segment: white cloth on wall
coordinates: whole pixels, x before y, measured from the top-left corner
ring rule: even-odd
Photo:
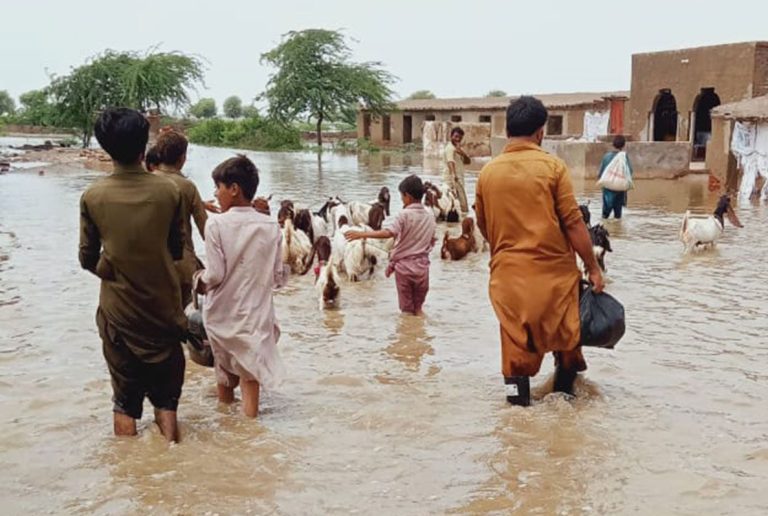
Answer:
[[[586,112],[584,115],[584,129],[583,140],[590,142],[598,141],[597,140],[599,136],[603,136],[608,134],[610,118],[610,112],[597,111],[599,112]]]
[[[757,128],[754,124],[747,122],[743,122],[737,121],[734,125],[731,143],[731,151],[738,156],[745,156],[751,154],[755,149]]]
[[[731,142],[731,150],[737,158],[739,166],[742,171],[742,176],[739,191],[739,197],[741,201],[747,201],[753,196],[758,177],[762,177],[766,179],[760,194],[761,201],[768,199],[768,124],[764,123],[758,124],[737,121],[734,125],[733,135]]]

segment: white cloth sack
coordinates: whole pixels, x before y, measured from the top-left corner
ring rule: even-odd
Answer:
[[[609,163],[601,177],[597,182],[598,186],[609,190],[623,192],[633,189],[633,183],[627,157],[625,152],[622,151],[617,153]]]

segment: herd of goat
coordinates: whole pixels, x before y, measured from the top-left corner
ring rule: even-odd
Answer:
[[[317,212],[288,200],[280,202],[277,218],[283,233],[282,259],[285,267],[295,274],[306,275],[314,266],[316,291],[320,309],[339,306],[342,275],[352,282],[372,277],[378,264],[385,263],[394,243],[392,239],[366,239],[347,241],[345,234],[350,231],[381,230],[390,212],[391,196],[387,186],[381,188],[376,199],[369,202],[343,201],[337,196],[328,199]],[[446,228],[443,236],[440,254],[442,259],[461,260],[469,254],[485,252],[490,247],[471,216],[460,220],[458,200],[448,187],[425,182],[424,207],[432,213],[438,222],[461,223],[461,233],[453,237]],[[694,217],[689,213],[685,214],[679,235],[686,252],[713,246],[723,233],[725,216],[737,227],[743,227],[733,210],[728,196],[722,196],[713,214],[705,217]],[[603,224],[592,225],[588,203],[579,206],[590,235],[596,260],[603,272],[607,271],[605,262],[606,254],[612,252],[609,232]],[[587,279],[581,259],[576,255],[576,260],[583,277]]]
[[[319,210],[313,211],[290,200],[280,201],[277,219],[283,232],[282,259],[285,267],[295,274],[304,275],[314,268],[317,299],[320,309],[339,307],[342,276],[353,283],[373,276],[377,266],[385,262],[394,243],[392,239],[366,239],[347,241],[345,234],[350,231],[381,230],[390,212],[391,195],[388,187],[382,187],[376,199],[369,202],[344,201],[337,196],[328,199]],[[461,234],[454,236],[446,229],[443,236],[440,254],[443,260],[461,260],[469,254],[486,252],[489,247],[472,217],[465,217],[461,222]],[[459,222],[459,204],[454,194],[448,188],[425,182],[424,207],[435,216],[436,221]],[[605,254],[612,251],[607,229],[601,224],[592,225],[588,205],[581,205],[581,210],[592,239],[594,252],[600,266],[605,271]]]

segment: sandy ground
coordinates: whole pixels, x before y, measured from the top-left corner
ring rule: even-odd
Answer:
[[[56,141],[62,139],[61,135],[11,135],[5,137],[14,143],[7,145],[0,145],[0,171],[38,169],[43,170],[61,165],[79,165],[92,170],[111,171],[111,160],[101,149],[85,149],[74,147],[59,147]],[[17,139],[31,138],[36,142],[32,147],[13,141]],[[36,145],[37,141],[51,142],[51,145]]]

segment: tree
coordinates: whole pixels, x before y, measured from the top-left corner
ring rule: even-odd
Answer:
[[[190,107],[189,112],[191,115],[197,118],[214,118],[217,114],[217,107],[214,98],[201,98],[197,103]]]
[[[4,90],[0,90],[0,115],[12,115],[15,111],[15,102],[8,92]]]
[[[392,109],[390,84],[394,81],[394,76],[382,69],[380,62],[366,62],[358,63],[351,61],[351,50],[340,32],[321,29],[311,29],[298,32],[293,31],[284,35],[281,43],[277,47],[261,56],[261,61],[277,68],[277,72],[272,75],[263,96],[269,103],[269,112],[273,117],[288,122],[301,118],[316,121],[318,147],[322,146],[322,125],[324,121],[332,122],[341,119],[344,111],[351,105],[360,105],[375,114],[383,114]]]
[[[246,118],[259,118],[261,115],[258,108],[252,104],[248,106],[243,107],[242,116]]]
[[[51,102],[49,92],[45,89],[40,90],[34,90],[23,93],[19,98],[20,106],[18,117],[20,123],[38,126],[52,126],[56,125],[56,119],[55,108]]]
[[[223,111],[224,115],[230,118],[234,119],[243,116],[243,110],[242,101],[238,96],[234,96],[234,95],[227,98],[224,102],[223,107]]]
[[[484,96],[489,97],[506,97],[507,95],[506,91],[500,90],[491,90]]]
[[[429,90],[419,90],[409,95],[408,99],[412,100],[431,99],[435,99],[436,95]]]
[[[144,111],[150,108],[160,110],[166,107],[178,108],[187,105],[189,101],[187,90],[202,80],[202,64],[198,58],[178,53],[150,53],[143,56],[133,52],[117,52],[108,50],[71,71],[69,75],[54,78],[47,90],[53,100],[57,125],[80,129],[84,148],[90,143],[95,119],[99,112],[110,106],[124,106]]]

